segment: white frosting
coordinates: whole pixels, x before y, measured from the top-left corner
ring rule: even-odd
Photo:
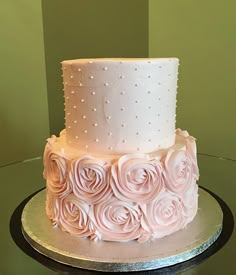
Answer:
[[[65,99],[65,112],[67,141],[70,146],[79,150],[84,150],[89,153],[115,154],[132,153],[140,152],[145,153],[152,152],[164,148],[168,148],[174,144],[175,136],[175,122],[178,58],[161,58],[158,59],[81,59],[62,62]]]

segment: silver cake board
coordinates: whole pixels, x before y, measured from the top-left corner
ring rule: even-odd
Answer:
[[[151,270],[169,266],[186,261],[198,255],[203,252],[214,243],[221,233],[223,220],[223,214],[221,208],[216,200],[207,192],[200,188],[199,191],[199,209],[197,214],[193,221],[184,229],[173,234],[154,241],[149,241],[141,244],[135,241],[127,242],[113,242],[93,241],[76,237],[64,232],[57,227],[53,227],[51,221],[47,218],[45,210],[45,203],[46,197],[45,190],[39,191],[26,205],[22,214],[22,231],[25,238],[33,248],[42,254],[58,262],[75,267],[96,271],[111,272],[122,272]]]

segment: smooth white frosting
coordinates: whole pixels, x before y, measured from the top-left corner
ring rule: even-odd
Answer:
[[[67,141],[71,147],[91,153],[114,154],[124,154],[138,152],[146,153],[155,151],[162,148],[167,148],[173,145],[175,136],[175,122],[177,82],[178,66],[179,62],[177,58],[129,59],[117,58],[119,59],[83,59],[64,61],[62,63],[65,101],[65,117]]]

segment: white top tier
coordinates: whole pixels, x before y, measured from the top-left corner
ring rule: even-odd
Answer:
[[[175,122],[177,82],[178,66],[179,62],[177,58],[151,58],[125,59],[119,58],[111,59],[82,59],[63,61],[62,64],[64,85],[65,101],[66,137],[69,145],[81,150],[93,153],[106,154],[119,154],[139,152],[146,153],[174,145],[175,133]]]

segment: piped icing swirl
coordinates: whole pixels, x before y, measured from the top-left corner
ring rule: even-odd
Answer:
[[[197,162],[195,139],[186,132],[177,128],[175,144],[171,147],[148,154],[104,155],[88,155],[82,151],[74,150],[66,144],[65,131],[62,132],[59,138],[52,136],[48,141],[44,154],[44,176],[47,181],[47,188],[46,211],[49,219],[63,230],[78,236],[97,240],[118,241],[126,241],[135,240],[142,242],[171,234],[183,228],[192,221],[197,212],[198,204],[198,190],[196,181],[199,177]]]

